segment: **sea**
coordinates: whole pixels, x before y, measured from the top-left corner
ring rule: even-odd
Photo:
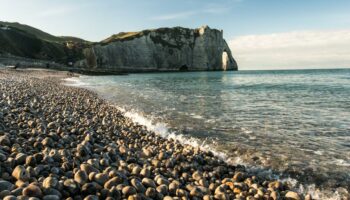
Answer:
[[[267,176],[289,182],[305,193],[311,193],[315,199],[341,199],[349,192],[350,186],[350,69],[324,69],[320,70],[287,70],[204,72],[148,73],[113,76],[82,76],[67,79],[67,84],[90,89],[94,91],[124,112],[125,116],[132,118],[136,122],[146,126],[151,130],[163,137],[178,139],[179,141],[213,151],[222,159],[233,164],[245,165],[247,169],[262,176]]]

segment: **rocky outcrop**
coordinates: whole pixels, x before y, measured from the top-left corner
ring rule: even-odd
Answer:
[[[74,70],[95,73],[111,73],[165,71],[196,71],[219,70],[237,70],[237,65],[226,42],[223,38],[223,32],[219,30],[209,28],[207,25],[197,29],[191,29],[179,27],[169,28],[162,28],[137,32],[123,32],[112,36],[100,42],[95,43],[72,37],[59,37],[51,35],[33,27],[18,23],[0,22],[0,63],[7,65],[13,65],[25,67],[45,67]]]
[[[237,65],[226,42],[223,38],[223,32],[216,29],[212,29],[206,26],[196,29],[190,29],[178,27],[172,28],[163,28],[138,32],[120,33],[109,38],[88,48],[84,49],[83,53],[85,58],[75,63],[75,67],[89,68],[90,70],[103,71],[135,72],[158,71],[183,71],[228,70],[237,70]]]

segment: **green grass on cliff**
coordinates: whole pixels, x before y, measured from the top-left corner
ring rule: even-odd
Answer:
[[[6,27],[15,28],[19,30],[23,31],[29,34],[33,35],[39,39],[44,40],[50,42],[55,42],[60,43],[70,41],[76,42],[80,42],[89,43],[89,42],[82,39],[76,37],[62,36],[61,37],[55,36],[45,32],[33,27],[15,22],[4,22],[0,21],[0,26]]]
[[[32,27],[18,23],[0,22],[0,54],[8,54],[22,57],[45,60],[55,61],[61,63],[66,63],[82,58],[82,48],[83,48],[91,43],[78,38],[72,37],[57,37]],[[70,49],[66,47],[66,41],[71,41],[77,43],[77,48]]]

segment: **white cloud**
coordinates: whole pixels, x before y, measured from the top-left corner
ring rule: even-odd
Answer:
[[[193,11],[189,11],[187,12],[183,12],[175,13],[164,15],[153,17],[152,20],[169,20],[180,19],[184,19],[194,15],[198,13],[198,12]]]
[[[251,35],[238,37],[230,41],[229,44],[234,56],[238,63],[240,69],[273,69],[280,68],[284,69],[291,68],[317,68],[340,67],[350,67],[350,30],[341,30],[337,31],[301,31],[261,35]]]
[[[162,15],[156,16],[150,19],[155,20],[167,20],[182,19],[186,19],[193,16],[201,14],[205,14],[218,15],[226,13],[230,11],[231,6],[229,5],[224,5],[216,3],[213,3],[205,5],[202,9],[201,9],[186,11],[173,13]],[[244,0],[242,0],[231,0],[229,1],[240,2]]]

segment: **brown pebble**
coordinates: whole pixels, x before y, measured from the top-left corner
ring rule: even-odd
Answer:
[[[88,178],[88,176],[86,172],[81,170],[78,170],[74,175],[74,180],[81,185],[85,184],[87,182]]]
[[[29,173],[26,170],[23,166],[19,165],[13,170],[12,175],[12,176],[18,180],[25,181],[27,181],[30,177]]]
[[[125,195],[127,197],[130,195],[136,194],[137,192],[135,188],[131,186],[127,186],[123,188],[122,191],[123,195]]]
[[[31,184],[30,185],[23,189],[23,195],[29,197],[40,197],[42,196],[42,192],[40,188],[38,186]]]

